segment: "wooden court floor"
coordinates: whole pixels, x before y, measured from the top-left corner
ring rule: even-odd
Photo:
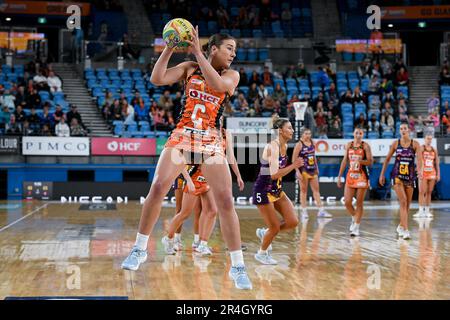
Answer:
[[[162,214],[149,243],[149,258],[136,273],[120,269],[120,264],[133,245],[140,212],[140,203],[118,204],[116,209],[108,210],[100,206],[38,202],[9,201],[0,203],[0,298],[55,296],[125,297],[133,299],[450,299],[450,204],[440,202],[434,210],[434,220],[409,220],[412,240],[397,240],[395,230],[398,223],[398,210],[387,202],[371,202],[361,226],[361,236],[352,240],[348,234],[350,219],[342,208],[329,209],[334,215],[333,219],[318,220],[310,209],[310,219],[299,224],[297,230],[279,235],[274,244],[273,256],[280,262],[277,266],[262,266],[252,257],[260,245],[254,230],[262,225],[262,220],[255,209],[238,209],[241,225],[242,239],[248,250],[243,254],[254,286],[253,291],[240,291],[235,289],[227,274],[230,265],[225,246],[217,226],[210,243],[216,253],[210,258],[196,257],[190,248],[192,240],[192,221],[186,222],[183,233],[185,250],[174,256],[165,256],[160,242],[174,209],[163,207]]]

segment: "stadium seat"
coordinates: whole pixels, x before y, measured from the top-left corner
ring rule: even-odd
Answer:
[[[253,38],[261,38],[263,37],[263,33],[262,30],[258,29],[254,29],[253,32]]]
[[[238,48],[236,54],[236,59],[239,61],[243,61],[247,60],[247,50],[243,48]]]
[[[248,54],[247,59],[249,61],[257,61],[257,50],[253,48],[249,48],[248,50]]]
[[[259,61],[264,61],[268,59],[269,57],[269,50],[264,48],[263,49],[259,49],[258,52]]]
[[[379,134],[378,132],[370,131],[372,132],[368,132],[368,139],[377,139],[379,138]]]

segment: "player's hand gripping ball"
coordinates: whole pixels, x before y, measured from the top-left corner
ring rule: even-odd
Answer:
[[[169,48],[174,48],[176,47],[181,48],[185,48],[189,46],[186,40],[192,41],[192,32],[194,28],[190,22],[185,19],[180,18],[176,18],[169,21],[165,26],[163,30],[163,38],[165,42]]]

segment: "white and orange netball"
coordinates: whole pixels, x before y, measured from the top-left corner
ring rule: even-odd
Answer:
[[[181,18],[176,18],[171,20],[165,25],[162,36],[164,40],[168,47],[173,48],[177,47],[178,48],[185,48],[190,45],[185,41],[188,40],[188,41],[192,40],[192,33],[194,28],[192,24],[188,20]]]

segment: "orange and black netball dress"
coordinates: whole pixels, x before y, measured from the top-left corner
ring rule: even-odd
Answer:
[[[175,148],[187,152],[204,154],[208,155],[223,154],[222,137],[220,133],[220,118],[223,112],[225,103],[228,99],[228,93],[221,93],[214,90],[207,84],[198,65],[193,73],[186,79],[185,89],[182,109],[178,119],[176,127],[170,136],[165,146]]]

